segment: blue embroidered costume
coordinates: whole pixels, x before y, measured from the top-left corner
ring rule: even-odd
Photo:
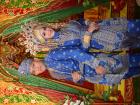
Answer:
[[[65,27],[60,30],[61,31],[56,32],[54,37],[53,40],[57,42],[59,47],[77,46],[82,49],[87,50],[90,48],[93,48],[108,51],[119,50],[122,48],[131,47],[132,45],[135,49],[136,48],[140,47],[140,43],[137,43],[133,42],[130,46],[126,46],[128,43],[127,39],[128,40],[134,40],[130,38],[132,37],[136,37],[138,42],[140,38],[136,33],[140,33],[140,20],[127,21],[125,18],[116,18],[118,19],[113,19],[101,21],[98,22],[100,29],[97,31],[92,33],[91,36],[92,36],[91,41],[88,45],[83,42],[83,38],[87,31],[88,25],[91,22],[84,24],[85,23],[81,24],[80,22],[76,21],[72,21]],[[46,45],[50,45],[49,44],[46,40]],[[135,35],[132,35],[133,34]],[[136,35],[138,36],[135,36]],[[136,44],[133,44],[134,43]]]
[[[116,50],[117,50],[123,47],[123,40],[126,39],[127,41],[127,37],[126,33],[129,32],[134,33],[140,33],[138,29],[134,31],[132,25],[136,24],[138,27],[136,28],[140,28],[140,24],[136,22],[140,23],[140,21],[138,20],[133,22],[133,24],[124,19],[113,19],[111,20],[106,20],[99,23],[100,25],[100,30],[92,34],[92,39],[90,45],[86,45],[82,42],[82,38],[84,34],[86,31],[86,24],[84,27],[79,23],[75,21],[72,21],[68,26],[64,28],[59,32],[55,34],[54,39],[55,40],[59,43],[59,47],[58,48],[53,50],[46,56],[45,61],[47,67],[52,68],[55,73],[58,74],[66,75],[67,79],[72,79],[71,74],[71,73],[75,71],[79,71],[82,75],[82,79],[84,79],[93,83],[107,84],[110,85],[117,83],[119,83],[121,79],[129,77],[136,74],[140,74],[140,70],[137,69],[140,68],[140,56],[138,55],[131,56],[127,55],[122,55],[101,54],[102,53],[95,54],[91,54],[86,50],[92,47],[93,48],[100,49],[109,51]],[[95,72],[95,68],[100,65],[104,67],[106,70],[106,74],[104,75],[99,75]],[[140,43],[135,43],[137,44],[132,47],[136,48],[139,47]],[[135,68],[136,72],[134,73],[130,73],[134,68]],[[129,70],[127,69],[132,68]]]

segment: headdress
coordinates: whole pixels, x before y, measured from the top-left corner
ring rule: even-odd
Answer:
[[[21,26],[21,27],[23,31],[21,34],[22,34],[23,38],[19,38],[20,43],[21,45],[25,45],[26,49],[26,52],[29,52],[33,55],[35,55],[37,51],[38,52],[40,50],[37,46],[39,43],[40,45],[40,42],[34,35],[33,31],[36,26],[38,26],[39,23],[37,22],[29,22],[25,24]]]
[[[27,47],[26,52],[29,52],[33,55],[37,54],[36,53],[41,51],[40,47],[39,49],[38,46],[39,45],[45,45],[46,43],[44,38],[42,37],[37,29],[37,28],[42,27],[50,27],[54,29],[57,29],[59,26],[59,28],[63,27],[66,23],[40,23],[36,21],[31,21],[33,22],[29,22],[23,25],[22,25],[21,29],[22,27],[23,32],[22,34],[24,38],[22,40],[21,44],[24,45],[25,45],[26,49]],[[21,41],[20,37],[19,40]]]
[[[34,59],[27,59],[27,58],[23,60],[20,65],[18,69],[18,71],[20,75],[26,75],[30,74],[30,66],[33,60]]]

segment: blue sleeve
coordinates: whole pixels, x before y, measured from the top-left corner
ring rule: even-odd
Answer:
[[[127,24],[128,28],[128,32],[131,33],[139,33],[140,35],[140,19],[138,20],[139,19],[135,20],[128,20],[128,26]]]
[[[59,60],[58,58],[58,60],[48,57],[49,58],[45,58],[45,62],[47,66],[48,67],[54,69],[54,70],[59,72],[62,73],[70,74],[74,71],[79,71],[79,66],[78,62],[71,59],[67,60],[63,59]]]
[[[54,71],[51,73],[49,74],[54,78],[59,80],[63,79],[66,80],[73,81],[71,74],[71,73],[77,71],[81,71],[79,69],[78,62],[71,60],[62,60],[64,61],[60,60],[56,61],[54,60],[50,60],[48,61],[53,61],[53,64],[52,62],[48,64],[47,62],[49,68],[53,68]],[[82,77],[77,83],[81,84],[83,82],[84,78]]]
[[[88,51],[90,47],[90,41],[88,44],[84,43],[83,39],[84,35],[90,35],[90,36],[94,33],[91,33],[87,32],[88,25],[93,21],[87,20],[83,19],[85,18],[81,18],[77,20],[82,26],[81,33],[81,39],[82,43],[80,47],[85,51]]]
[[[63,78],[64,76],[64,79],[69,80],[73,81],[72,80],[72,78],[71,73],[75,71],[80,71],[78,62],[71,59],[67,60],[63,59],[59,60],[60,59],[54,59],[50,57],[46,57],[45,60],[45,65],[49,68],[53,69],[54,73],[52,75],[54,78],[59,79],[59,76],[61,80],[61,76],[60,76],[61,74]],[[55,76],[54,74],[55,72]]]
[[[105,68],[107,74],[110,73],[115,74],[113,73],[117,73],[119,69],[117,69],[123,67],[123,65],[121,59],[119,58],[122,58],[118,55],[112,56],[114,57],[103,55],[105,56],[101,55],[101,57],[99,54],[98,58],[99,62],[99,66],[101,66]]]
[[[88,32],[87,31],[88,24],[86,24],[87,22],[83,19],[82,18],[76,21],[74,20],[70,21],[70,22],[65,28],[65,30],[73,32],[73,34],[76,34],[80,36],[80,41],[81,39],[80,44],[79,46],[78,42],[79,43],[78,41],[77,43],[78,44],[74,44],[73,45],[81,48],[82,49],[87,51],[89,49],[90,45],[90,43],[87,44],[83,42],[83,38],[85,34],[88,35],[90,34],[91,35],[93,34]],[[69,41],[65,42],[65,46],[70,45],[71,45],[70,41],[68,42]],[[76,43],[76,41],[75,39],[75,43]]]

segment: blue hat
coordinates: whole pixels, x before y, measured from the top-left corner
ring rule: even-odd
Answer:
[[[30,70],[29,72],[30,68],[30,66],[33,60],[34,59],[27,59],[27,58],[23,60],[18,69],[19,74],[22,75],[26,75],[30,74]]]

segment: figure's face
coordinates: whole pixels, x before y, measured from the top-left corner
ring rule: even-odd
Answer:
[[[38,75],[42,73],[46,70],[46,67],[42,61],[38,60],[33,60],[31,65],[30,66],[30,73],[34,75]]]
[[[52,38],[53,37],[55,32],[52,28],[46,27],[41,27],[43,28],[39,28],[41,29],[39,30],[41,35],[46,39]]]

